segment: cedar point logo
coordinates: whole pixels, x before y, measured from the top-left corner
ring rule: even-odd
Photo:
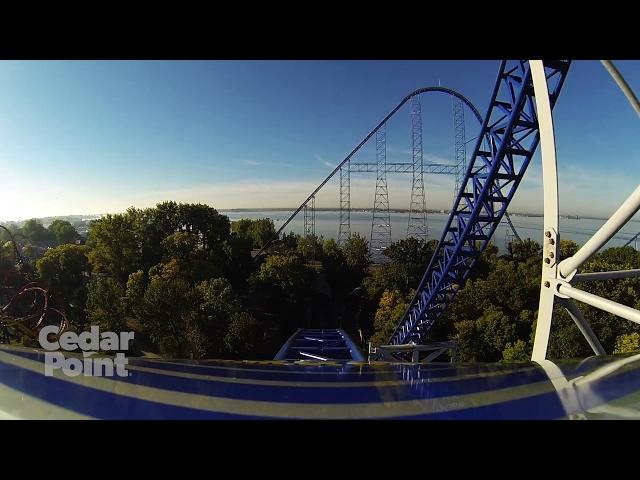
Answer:
[[[63,332],[55,342],[48,339],[51,334],[56,335],[58,330],[57,326],[47,326],[42,328],[39,334],[39,343],[45,350],[45,376],[53,376],[54,370],[61,369],[64,374],[73,377],[81,375],[88,376],[102,376],[111,377],[115,374],[121,377],[125,377],[129,374],[126,367],[128,360],[122,352],[129,349],[129,343],[134,337],[134,332],[122,332],[118,335],[114,332],[100,332],[98,326],[92,326],[89,332],[83,332],[79,334],[72,332]],[[75,358],[67,358],[58,350],[72,351],[78,348],[82,351],[83,359]],[[90,358],[99,351],[118,351],[113,358]]]

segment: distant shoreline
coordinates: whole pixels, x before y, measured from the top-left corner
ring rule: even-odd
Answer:
[[[286,208],[245,208],[223,209],[217,209],[220,213],[231,212],[261,212],[280,211],[293,212],[298,208]],[[578,219],[599,220],[606,221],[608,218],[574,215],[562,215],[561,213],[560,218],[567,219]],[[511,217],[524,217],[541,218],[545,215],[541,213],[532,213],[508,212]],[[447,215],[451,212],[447,210],[427,210],[427,214],[443,214]],[[339,212],[340,208],[316,208],[315,211]],[[368,208],[351,208],[351,212],[372,212],[372,209]],[[409,213],[409,209],[389,209],[390,213]],[[640,220],[631,219],[632,222],[640,222]]]
[[[276,212],[274,211],[294,212],[297,208],[292,208],[282,207],[280,208],[243,208],[221,209],[216,209],[219,213],[236,212]],[[52,221],[56,219],[95,219],[108,214],[106,212],[101,214],[79,214],[35,217],[31,217],[43,221]],[[592,220],[606,221],[608,218],[590,216],[570,215],[560,215],[561,219]],[[516,217],[543,218],[543,213],[531,213],[509,212],[509,216]],[[427,210],[427,214],[434,214],[449,215],[449,210]],[[320,212],[339,212],[340,208],[316,208],[315,211]],[[372,212],[371,208],[351,208],[351,212]],[[22,223],[29,219],[22,219],[20,220],[0,220],[0,223]],[[409,209],[389,209],[390,213],[409,213]],[[640,222],[640,220],[631,219],[630,222]],[[110,214],[125,213],[123,212],[113,212]]]

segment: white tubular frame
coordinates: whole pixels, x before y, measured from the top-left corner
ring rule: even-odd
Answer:
[[[556,391],[567,416],[565,418],[574,420],[579,419],[601,418],[608,419],[640,419],[640,413],[637,408],[629,407],[625,405],[619,405],[620,399],[609,401],[601,397],[603,395],[593,388],[598,381],[614,374],[629,364],[640,361],[640,353],[632,356],[623,358],[599,367],[587,374],[568,380],[557,365],[551,361],[544,359],[536,362],[542,367]],[[585,408],[585,404],[592,403],[594,399],[598,399],[597,406]],[[591,402],[583,401],[588,398]]]
[[[542,162],[544,206],[544,238],[542,272],[539,307],[532,359],[532,362],[545,363],[555,300],[565,307],[597,356],[606,354],[598,339],[574,302],[576,300],[634,322],[640,323],[640,311],[634,309],[573,287],[572,283],[579,281],[605,280],[640,276],[640,269],[621,271],[577,274],[577,270],[606,244],[640,209],[640,184],[635,190],[612,215],[609,219],[573,256],[559,261],[559,225],[558,184],[555,140],[549,95],[543,62],[539,60],[530,60],[539,128]],[[620,86],[632,105],[636,108],[632,100],[637,100],[625,81],[626,90]],[[608,61],[602,61],[609,71],[616,68]],[[616,82],[621,86],[619,79],[614,75]],[[621,78],[620,74],[615,70],[616,75]]]

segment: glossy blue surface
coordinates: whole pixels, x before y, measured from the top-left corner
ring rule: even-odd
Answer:
[[[288,340],[282,347],[275,357],[274,360],[318,360],[322,361],[335,360],[348,360],[365,361],[364,357],[347,333],[341,329],[298,329]]]
[[[0,418],[189,419],[230,419],[287,418],[348,419],[371,418],[414,419],[545,419],[568,418],[640,418],[640,354],[633,357],[594,357],[586,360],[505,365],[499,364],[409,364],[345,361],[320,362],[310,361],[167,361],[129,358],[129,377],[68,377],[58,370],[52,378],[44,376],[44,354],[41,350],[0,346]]]

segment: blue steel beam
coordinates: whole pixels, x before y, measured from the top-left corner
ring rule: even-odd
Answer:
[[[484,251],[515,193],[539,142],[538,127],[531,76],[528,61],[502,61],[486,117],[472,156],[468,164],[466,174],[437,248],[427,268],[413,299],[388,342],[389,344],[422,343],[427,332],[453,299],[474,267],[480,254]],[[545,61],[545,72],[549,86],[551,107],[555,105],[570,66],[570,61]]]

